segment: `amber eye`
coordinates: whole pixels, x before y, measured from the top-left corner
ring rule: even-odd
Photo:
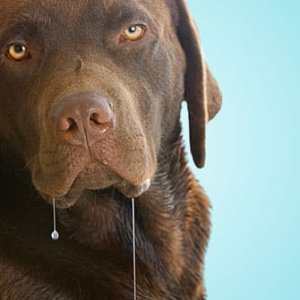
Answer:
[[[7,54],[8,58],[14,61],[21,61],[27,58],[29,54],[29,52],[27,48],[24,44],[12,44],[8,49]]]
[[[144,37],[146,31],[146,27],[143,25],[131,25],[130,27],[125,30],[122,36],[124,40],[135,41],[137,41]]]

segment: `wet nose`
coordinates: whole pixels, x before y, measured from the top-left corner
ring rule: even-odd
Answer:
[[[96,93],[78,93],[64,98],[56,102],[53,109],[54,125],[57,135],[70,144],[81,145],[88,143],[90,145],[100,140],[104,137],[106,132],[114,127],[114,117],[111,105],[106,97],[104,97]]]

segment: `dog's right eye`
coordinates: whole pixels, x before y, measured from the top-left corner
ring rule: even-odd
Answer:
[[[17,43],[15,44],[10,45],[7,51],[7,55],[10,60],[15,61],[22,61],[29,57],[29,52],[27,46],[23,44],[20,43],[20,44]]]

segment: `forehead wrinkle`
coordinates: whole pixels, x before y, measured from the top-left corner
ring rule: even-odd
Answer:
[[[39,3],[43,2],[43,7],[49,10],[51,9],[52,13],[62,18],[66,18],[70,21],[73,22],[81,16],[83,12],[90,0],[44,0],[42,1],[38,0],[34,0]]]
[[[169,16],[165,16],[166,6],[163,1],[135,0],[67,0],[60,1],[56,0],[42,0],[22,1],[16,0],[17,4],[14,8],[8,10],[8,17],[4,18],[5,25],[0,25],[0,33],[7,28],[16,25],[22,27],[22,22],[26,27],[26,24],[35,26],[42,31],[44,27],[53,28],[61,28],[65,33],[70,32],[73,36],[77,31],[78,36],[86,30],[90,29],[90,37],[96,34],[96,27],[99,32],[104,27],[113,28],[117,28],[130,22],[142,22],[151,23],[152,27],[157,32],[159,36],[163,35],[165,26],[168,22]],[[0,4],[0,9],[2,8],[2,4]]]

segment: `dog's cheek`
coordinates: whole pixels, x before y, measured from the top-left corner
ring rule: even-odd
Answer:
[[[34,114],[35,116],[33,99],[30,99],[28,89],[28,80],[18,80],[8,73],[3,75],[0,85],[0,102],[1,107],[0,112],[0,137],[9,141],[10,145],[18,154],[22,155],[25,160],[27,156],[30,156],[37,142],[36,137],[37,137],[34,122]]]
[[[160,137],[170,136],[178,122],[180,115],[181,104],[184,96],[184,78],[185,62],[183,54],[180,47],[173,47],[170,41],[161,52],[161,59],[159,63],[161,67],[157,68],[157,77],[161,79],[159,83],[155,82],[153,88],[155,88],[158,83],[160,86],[158,92],[158,102],[156,107],[156,115],[161,116],[160,125]],[[156,119],[154,126],[158,123]]]
[[[180,104],[182,100],[184,92],[184,73],[185,65],[184,56],[179,45],[174,45],[177,47],[173,47],[173,41],[158,41],[151,49],[151,47],[143,54],[143,65],[145,66],[141,71],[146,93],[146,96],[141,98],[141,104],[143,113],[146,117],[146,125],[151,131],[152,137],[154,133],[154,137],[161,142],[161,137],[168,131],[174,127],[175,121],[179,115],[180,109]]]

